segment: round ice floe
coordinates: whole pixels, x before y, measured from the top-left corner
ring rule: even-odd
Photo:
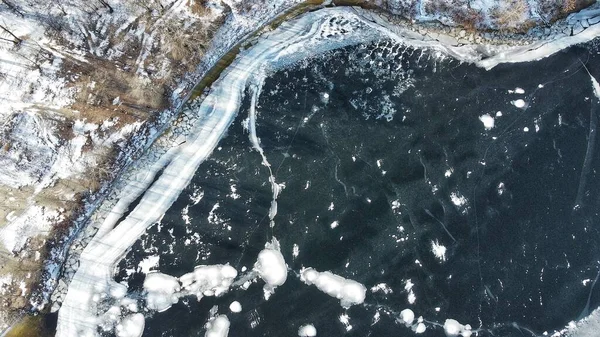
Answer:
[[[493,117],[488,114],[485,114],[479,117],[480,120],[483,124],[486,130],[492,129],[494,127],[495,123],[495,121]]]
[[[409,326],[412,325],[413,322],[415,318],[414,312],[410,309],[405,309],[401,311],[400,316],[405,325]]]
[[[116,327],[115,331],[117,337],[140,337],[142,336],[145,324],[145,320],[143,315],[139,313],[130,315],[123,318],[120,323]]]
[[[313,337],[317,336],[317,331],[315,327],[311,324],[308,324],[301,326],[298,331],[298,336],[303,337]]]
[[[258,259],[255,265],[255,269],[263,280],[271,287],[276,287],[284,284],[287,278],[287,266],[282,255],[278,250],[267,248],[259,252]]]
[[[526,106],[526,102],[525,101],[521,99],[517,99],[517,100],[511,102],[515,107],[520,108],[524,108]]]
[[[229,307],[230,311],[234,313],[238,313],[242,311],[242,307],[240,303],[237,301],[233,301],[230,305]]]
[[[418,323],[415,329],[415,332],[418,334],[424,333],[426,331],[426,327],[424,323]]]

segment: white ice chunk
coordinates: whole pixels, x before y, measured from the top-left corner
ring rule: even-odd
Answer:
[[[445,262],[446,260],[446,254],[447,248],[441,244],[440,244],[438,240],[434,241],[431,241],[431,246],[432,252],[436,258],[438,258],[441,262]]]
[[[418,323],[418,324],[415,329],[415,332],[418,334],[424,333],[426,331],[426,327],[424,323]]]
[[[229,331],[230,323],[228,319],[225,315],[220,315],[211,320],[206,325],[207,330],[204,337],[227,337]]]
[[[464,205],[467,203],[467,199],[459,193],[457,192],[452,192],[450,196],[452,203],[459,207]]]
[[[317,331],[315,327],[311,324],[307,324],[301,326],[298,331],[298,336],[303,337],[313,337],[317,336]]]
[[[444,330],[447,336],[450,337],[461,336],[466,337],[471,336],[472,333],[470,325],[465,325],[467,326],[461,324],[457,321],[453,319],[447,319],[444,324]]]
[[[493,128],[495,124],[495,120],[494,119],[491,115],[487,114],[485,114],[479,117],[480,120],[483,124],[486,130],[489,130]]]
[[[281,253],[278,241],[274,237],[273,242],[266,244],[264,249],[259,253],[257,262],[255,264],[254,268],[266,283],[265,288],[265,292],[271,292],[278,286],[284,284],[287,278],[287,266]]]
[[[522,99],[518,99],[516,100],[511,102],[515,107],[520,108],[524,108],[526,106],[526,102]]]
[[[229,307],[230,311],[234,313],[238,313],[242,311],[242,305],[237,301],[233,301],[230,305]]]
[[[138,264],[138,267],[142,273],[147,274],[150,272],[150,269],[157,267],[159,263],[160,257],[159,255],[153,255],[145,258]]]
[[[415,316],[414,312],[410,309],[405,309],[401,311],[400,315],[402,320],[406,326],[411,326],[415,318]]]
[[[180,284],[176,277],[156,272],[147,275],[143,285],[144,289],[147,291],[147,295],[146,299],[148,308],[152,310],[156,310],[160,312],[169,309],[173,304],[178,302],[179,296]]]
[[[199,265],[201,266],[196,266],[193,272],[185,274],[179,278],[183,288],[187,294],[196,295],[199,301],[204,296],[219,296],[228,291],[233,281],[237,275],[237,271],[229,265]]]
[[[347,279],[327,271],[323,272],[319,272],[311,268],[307,268],[301,271],[301,280],[308,285],[315,284],[317,288],[331,296],[340,299],[342,305],[345,309],[353,305],[363,303],[366,295],[366,287],[360,283],[353,280]]]
[[[142,336],[145,324],[145,320],[143,315],[139,313],[138,313],[124,317],[120,323],[116,327],[116,337],[140,337]]]

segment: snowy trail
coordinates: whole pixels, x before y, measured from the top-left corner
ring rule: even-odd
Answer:
[[[121,198],[103,222],[99,231],[82,253],[80,259],[80,266],[71,283],[59,314],[57,332],[58,337],[97,336],[100,316],[106,314],[95,299],[109,294],[120,286],[112,279],[114,267],[127,251],[151,225],[159,221],[187,185],[202,162],[210,155],[237,115],[245,91],[252,78],[263,75],[265,68],[277,68],[309,56],[345,46],[377,39],[391,38],[403,45],[437,50],[463,61],[471,62],[488,69],[502,62],[523,62],[547,56],[567,46],[589,40],[600,33],[600,25],[591,27],[579,35],[561,38],[554,43],[541,44],[533,49],[524,50],[520,47],[500,50],[485,59],[480,51],[471,46],[458,46],[446,45],[436,39],[424,37],[406,29],[395,27],[364,10],[347,7],[324,9],[306,14],[264,35],[250,48],[241,52],[232,65],[228,67],[216,82],[198,109],[197,118],[190,120],[190,134],[177,136],[170,149],[152,165],[138,174],[139,180],[131,182],[121,194]],[[249,123],[250,138],[254,148],[261,154],[264,164],[270,171],[270,181],[273,192],[273,200],[269,214],[272,225],[276,210],[276,200],[280,191],[256,133],[256,104],[261,88],[252,88],[252,104]],[[128,206],[145,190],[140,202],[124,220],[118,223]],[[163,167],[164,171],[150,187],[146,189]]]

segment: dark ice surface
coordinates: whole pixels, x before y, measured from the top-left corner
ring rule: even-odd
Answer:
[[[229,263],[239,271],[244,266],[251,270],[258,253],[273,236],[279,240],[290,272],[286,283],[268,300],[264,300],[261,280],[246,290],[236,289],[219,298],[185,299],[167,311],[147,318],[144,336],[203,336],[210,309],[215,306],[232,321],[229,336],[296,336],[299,325],[313,323],[320,336],[414,336],[414,332],[396,321],[399,311],[408,307],[431,323],[423,336],[441,336],[443,331],[432,326],[450,317],[470,326],[484,336],[528,336],[556,329],[600,306],[600,290],[593,286],[600,270],[600,143],[592,129],[596,122],[599,104],[584,63],[594,77],[600,78],[600,57],[594,44],[572,48],[537,62],[501,65],[489,71],[438,56],[434,52],[415,50],[382,41],[375,44],[351,47],[315,57],[271,74],[265,81],[258,103],[257,133],[278,182],[286,185],[279,197],[274,229],[269,227],[268,214],[272,195],[268,171],[252,145],[244,125],[251,101],[248,93],[236,120],[211,157],[201,165],[192,182],[160,222],[135,245],[117,269],[117,279],[140,291],[144,275],[133,271],[146,256],[160,255],[159,271],[177,276],[191,271],[195,265]],[[338,300],[300,282],[298,270],[308,266],[356,280],[368,288],[366,303],[344,310]],[[495,126],[487,131],[479,117],[487,113],[495,118]],[[445,261],[432,254],[433,243],[446,247]],[[228,305],[236,299],[244,307],[240,314],[229,313]],[[371,291],[372,287],[384,282],[393,292]],[[413,283],[414,304],[410,304],[406,283]],[[523,109],[510,103],[520,98],[527,103]],[[196,205],[190,200],[202,192],[202,197]],[[293,255],[294,243],[300,249],[297,257]],[[190,225],[186,225],[182,214],[188,214]],[[511,92],[522,87],[524,94]]]

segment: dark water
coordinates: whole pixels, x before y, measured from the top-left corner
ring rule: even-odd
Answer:
[[[161,221],[138,242],[119,267],[118,280],[127,280],[131,288],[140,290],[144,275],[137,272],[126,278],[125,268],[135,268],[145,256],[160,255],[159,271],[180,276],[199,264],[231,263],[239,271],[243,265],[250,269],[267,240],[278,237],[288,266],[297,273],[304,265],[330,271],[372,287],[384,282],[394,293],[367,292],[366,305],[344,310],[337,300],[301,283],[293,271],[268,301],[263,300],[262,281],[245,291],[235,290],[220,298],[188,299],[146,320],[145,336],[204,336],[204,325],[214,304],[231,319],[230,336],[296,336],[299,325],[313,323],[321,336],[413,336],[413,331],[395,322],[395,314],[406,307],[430,321],[441,323],[448,317],[481,329],[481,335],[522,336],[558,329],[585,312],[587,301],[592,310],[600,305],[600,290],[591,287],[600,270],[600,154],[597,146],[583,165],[590,140],[590,113],[599,114],[590,79],[580,60],[586,63],[592,74],[600,79],[600,59],[595,50],[579,46],[535,63],[502,65],[489,71],[408,49],[399,57],[390,56],[390,48],[373,45],[345,48],[272,74],[265,82],[258,104],[257,133],[279,183],[285,183],[273,229],[269,228],[267,216],[271,200],[268,169],[261,165],[261,156],[253,150],[242,121],[247,117],[250,100],[247,96],[238,118],[209,160],[201,166],[190,185]],[[486,130],[479,117],[485,114],[495,115],[501,111],[493,129]],[[432,255],[432,241],[447,248],[444,262]],[[228,306],[235,299],[244,307],[240,314],[229,313]],[[416,301],[410,305],[405,285],[411,280]],[[521,98],[528,104],[525,109],[516,108],[511,102]],[[443,336],[441,329],[429,329],[423,336]],[[201,190],[203,198],[194,206],[190,197]],[[338,319],[344,313],[349,316],[350,330]],[[186,206],[191,224],[186,226],[181,214]],[[517,87],[524,88],[525,94],[509,93]],[[293,244],[299,246],[299,256],[293,257]]]

